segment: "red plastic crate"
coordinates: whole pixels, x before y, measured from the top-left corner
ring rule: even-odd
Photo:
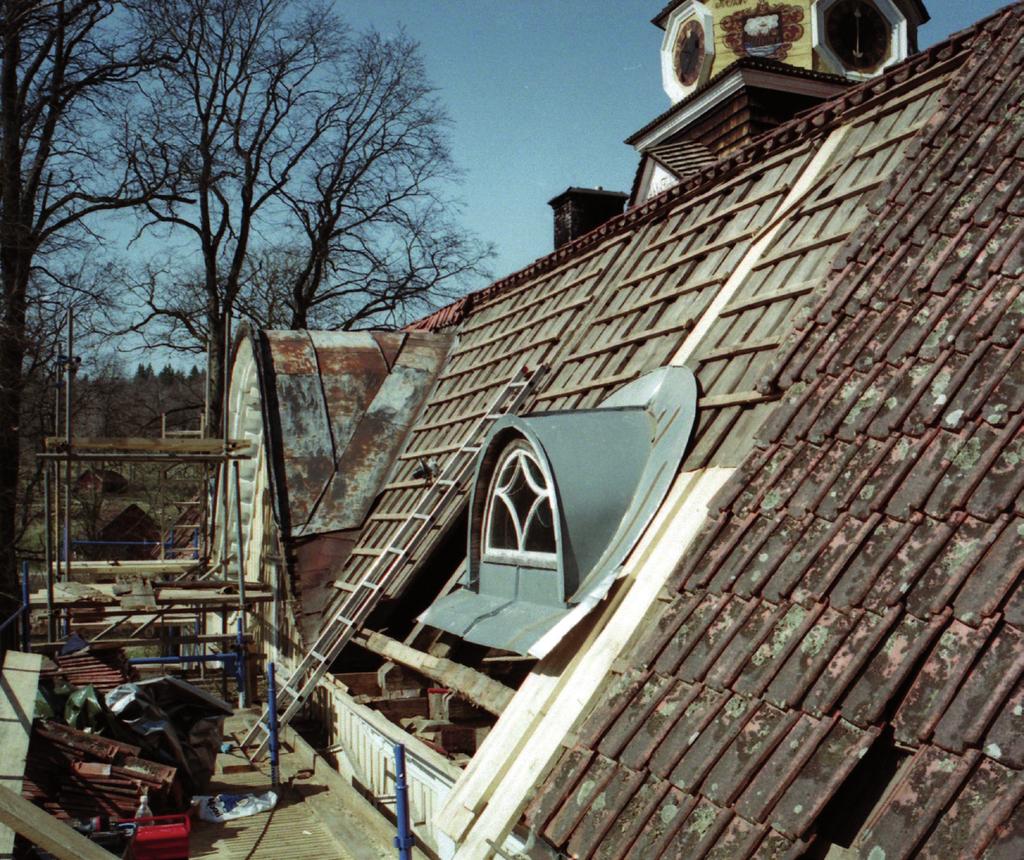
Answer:
[[[136,824],[136,829],[131,844],[131,857],[135,860],[187,860],[189,856],[189,835],[191,827],[191,819],[187,813],[176,814],[133,819],[128,820]]]

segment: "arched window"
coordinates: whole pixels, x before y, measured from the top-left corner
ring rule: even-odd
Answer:
[[[537,456],[527,442],[518,439],[503,451],[490,483],[485,521],[484,557],[500,561],[525,564],[536,567],[557,567],[557,550],[554,521],[555,504],[554,493]]]

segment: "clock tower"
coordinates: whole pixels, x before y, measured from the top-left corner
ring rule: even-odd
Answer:
[[[704,165],[855,82],[877,75],[917,50],[917,29],[930,18],[921,0],[673,0],[652,21],[664,31],[660,56],[662,85],[673,106],[626,141],[646,158],[631,199],[637,204]]]

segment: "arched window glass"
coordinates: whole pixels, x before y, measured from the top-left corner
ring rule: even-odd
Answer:
[[[536,455],[526,442],[513,442],[504,452],[496,468],[490,487],[485,525],[484,555],[503,560],[543,566],[555,566],[557,553],[554,523],[554,494]]]

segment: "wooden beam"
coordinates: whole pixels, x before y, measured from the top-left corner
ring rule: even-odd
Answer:
[[[361,646],[392,661],[415,670],[461,695],[473,703],[495,715],[500,715],[515,694],[514,690],[478,671],[444,658],[435,657],[417,650],[378,632],[369,632],[368,635],[357,636],[355,640]]]
[[[86,452],[125,452],[208,454],[213,455],[222,453],[225,447],[222,439],[170,439],[154,437],[107,437],[101,438],[71,437],[71,451]],[[250,451],[251,443],[247,440],[229,439],[226,448],[230,452]],[[45,438],[45,447],[50,450],[61,450],[66,444],[65,437],[51,436]]]
[[[112,582],[119,578],[133,577],[138,578],[155,579],[179,576],[200,569],[203,565],[202,560],[173,560],[94,562],[72,562],[69,581],[82,583],[105,582]],[[65,561],[53,565],[55,577],[59,578],[63,576]]]
[[[89,574],[111,572],[143,572],[156,571],[167,574],[174,573],[183,573],[202,564],[201,560],[190,560],[155,559],[151,560],[116,561],[88,561],[74,560],[70,562],[71,572]],[[68,563],[62,560],[58,565],[54,565],[56,569],[63,570]]]
[[[238,593],[210,594],[208,589],[191,589],[182,587],[156,589],[153,599],[154,606],[217,606],[238,604]],[[127,609],[122,606],[119,597],[111,593],[102,591],[92,596],[79,597],[66,594],[61,595],[59,587],[54,598],[53,606],[57,608],[80,609],[93,609],[108,615],[127,614],[146,612],[152,613],[152,609]],[[266,603],[273,600],[273,592],[246,590],[246,604]],[[34,610],[47,608],[45,591],[37,591],[30,596],[30,607]]]
[[[0,686],[0,785],[20,795],[21,791],[35,705],[35,699],[42,662],[42,655],[11,651],[6,654]],[[0,825],[0,858],[13,857],[14,833],[9,827]]]
[[[151,637],[143,638],[119,637],[121,638],[106,637],[88,642],[98,649],[124,647],[149,646],[165,644],[206,644],[233,643],[237,642],[237,634],[233,633],[226,634],[203,634],[196,636]],[[32,643],[33,650],[42,652],[55,651],[61,649],[67,641],[55,641],[53,642]],[[252,642],[252,635],[246,634],[245,641]],[[82,633],[81,625],[76,625],[75,632]],[[164,618],[165,624],[168,619]]]
[[[116,856],[77,832],[67,825],[8,788],[0,786],[0,821],[31,842],[61,860],[116,860]]]

